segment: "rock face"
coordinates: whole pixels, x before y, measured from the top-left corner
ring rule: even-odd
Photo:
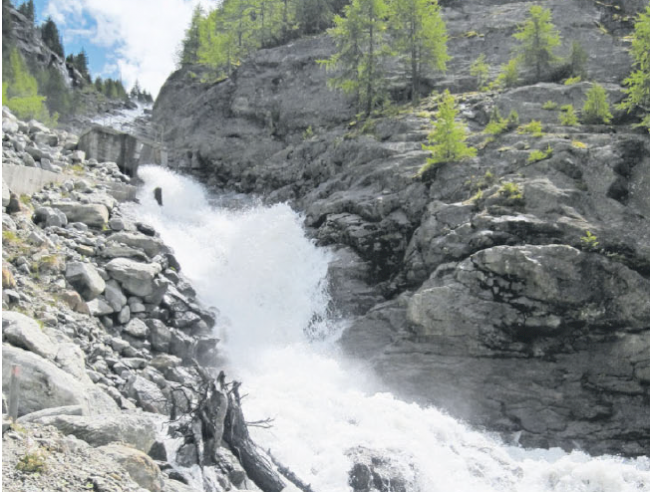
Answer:
[[[426,98],[415,110],[402,106],[400,116],[377,116],[353,126],[354,108],[341,93],[326,89],[327,73],[313,62],[331,55],[334,47],[327,35],[299,40],[289,45],[256,52],[227,80],[206,87],[183,69],[169,77],[154,107],[154,122],[164,128],[172,166],[192,172],[217,188],[263,195],[268,203],[287,201],[304,213],[310,233],[322,246],[334,246],[338,255],[330,270],[332,308],[354,319],[340,341],[345,351],[369,362],[396,393],[441,407],[473,424],[508,433],[519,432],[524,445],[578,447],[597,453],[643,454],[650,444],[649,414],[644,405],[650,395],[647,379],[650,259],[649,239],[650,191],[646,177],[650,169],[650,144],[625,115],[614,110],[614,126],[560,126],[557,111],[542,109],[546,102],[582,106],[591,82],[564,85],[561,67],[538,82],[523,70],[518,87],[479,93],[469,65],[484,52],[493,78],[511,57],[512,35],[530,9],[530,3],[472,0],[443,7],[453,59],[446,74],[427,73],[423,89],[456,92],[461,117],[471,132],[469,143],[479,148],[477,159],[439,165],[434,175],[414,177],[429,156],[422,148],[432,127],[430,116],[437,108],[436,97]],[[622,99],[621,81],[630,73],[630,62],[622,39],[632,27],[612,7],[546,0],[540,4],[552,10],[554,22],[566,40],[579,40],[589,53],[589,79],[604,84],[613,105]],[[541,137],[507,131],[487,139],[484,129],[496,108],[504,116],[516,110],[522,124],[539,119],[545,127]],[[400,69],[390,65],[391,94],[399,103],[408,90]],[[530,152],[550,148],[553,154],[540,162],[530,162]],[[617,6],[631,16],[643,6],[633,0]],[[178,335],[172,334],[171,347],[180,346]]]
[[[13,345],[35,353],[47,359],[54,359],[56,355],[56,350],[52,342],[47,335],[44,334],[36,321],[20,313],[12,312],[5,312],[2,316],[2,328],[3,340],[6,340]]]

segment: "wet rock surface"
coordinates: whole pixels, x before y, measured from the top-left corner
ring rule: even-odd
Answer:
[[[454,57],[446,74],[429,74],[426,90],[450,88],[457,95],[462,119],[471,131],[469,142],[480,149],[476,159],[438,166],[434,176],[414,177],[429,155],[423,151],[437,99],[425,98],[419,106],[354,124],[353,108],[342,94],[326,89],[326,72],[313,62],[331,55],[334,46],[326,35],[255,53],[227,80],[207,87],[191,80],[187,70],[177,71],[167,82],[154,108],[154,121],[165,128],[172,166],[191,172],[215,188],[258,194],[270,203],[287,201],[304,213],[310,236],[336,251],[330,274],[333,309],[354,320],[340,341],[345,351],[368,361],[397,394],[443,408],[475,425],[520,436],[524,445],[578,447],[594,453],[642,455],[650,444],[646,359],[650,358],[648,284],[650,277],[650,189],[646,177],[650,169],[650,143],[647,136],[632,126],[626,116],[614,109],[614,125],[560,126],[558,112],[541,108],[548,101],[582,107],[590,82],[562,85],[562,73],[550,73],[543,81],[534,81],[524,72],[518,88],[478,93],[468,66],[483,52],[493,75],[511,58],[512,35],[530,7],[528,2],[472,1],[442,9],[451,38],[449,48]],[[622,99],[621,83],[631,70],[624,39],[632,26],[615,9],[633,16],[643,5],[625,1],[616,6],[579,2],[545,1],[569,50],[570,40],[579,40],[589,53],[589,79],[604,84],[612,104]],[[543,122],[543,135],[535,136],[508,131],[492,137],[482,132],[496,108],[505,116],[514,109],[523,124],[535,119]],[[530,163],[531,151],[552,148],[551,157]],[[407,89],[395,83],[392,95],[399,100]],[[522,195],[514,198],[503,190],[507,182]]]

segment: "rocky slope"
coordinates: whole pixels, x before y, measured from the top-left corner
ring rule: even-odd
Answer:
[[[444,8],[453,59],[447,75],[430,74],[428,88],[454,91],[479,152],[474,160],[441,166],[434,177],[414,178],[428,155],[420,148],[431,128],[430,117],[438,104],[435,95],[424,100],[419,108],[399,107],[365,122],[354,122],[353,108],[341,94],[326,89],[327,74],[314,62],[331,54],[334,44],[324,35],[256,53],[227,80],[211,85],[198,83],[200,67],[182,70],[169,77],[154,107],[154,122],[163,129],[173,165],[199,175],[212,186],[258,194],[270,202],[289,200],[305,214],[310,231],[320,244],[333,246],[340,254],[330,269],[334,307],[355,320],[340,341],[347,352],[367,360],[398,394],[441,407],[473,424],[516,435],[524,445],[580,447],[594,453],[644,454],[650,448],[650,262],[649,193],[650,143],[646,134],[634,129],[625,114],[615,113],[614,125],[563,127],[558,124],[558,110],[542,110],[545,101],[581,107],[590,84],[560,85],[561,72],[549,74],[546,81],[531,83],[500,92],[475,92],[468,65],[483,52],[494,71],[510,58],[515,27],[525,16],[531,3],[478,0]],[[551,9],[566,46],[575,38],[589,51],[589,78],[604,84],[613,104],[622,98],[620,83],[631,70],[624,37],[630,32],[630,19],[644,2],[621,1],[611,5],[588,1],[567,2],[551,0],[540,3]],[[504,115],[516,109],[522,123],[541,119],[545,130],[541,137],[509,131],[490,139],[483,131],[495,107]],[[536,163],[527,162],[532,151],[550,148],[553,155]],[[405,89],[395,78],[393,93],[398,99]]]
[[[84,153],[76,149],[77,137],[61,130],[53,131],[36,122],[21,122],[3,108],[3,259],[2,263],[3,463],[3,486],[8,490],[85,490],[116,491],[259,490],[249,475],[266,490],[280,490],[286,484],[273,469],[260,465],[262,455],[248,437],[239,403],[238,384],[216,377],[215,361],[218,342],[212,331],[216,314],[201,307],[173,254],[151,227],[127,217],[120,199],[133,195],[133,188],[115,163],[86,159]],[[13,368],[18,368],[18,400],[11,398]],[[16,400],[18,421],[12,424],[6,418]],[[247,458],[245,470],[230,449]]]

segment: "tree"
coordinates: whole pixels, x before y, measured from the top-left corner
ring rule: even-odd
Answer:
[[[330,0],[302,0],[295,3],[295,18],[301,33],[306,34],[312,34],[320,32],[326,27],[330,25],[334,16]]]
[[[140,98],[142,93],[138,80],[136,80],[133,87],[130,92],[130,96],[132,99],[136,99],[136,100]]]
[[[514,87],[518,80],[519,76],[518,69],[519,63],[517,58],[515,58],[510,60],[507,64],[503,64],[501,67],[501,72],[497,78],[496,83],[505,87]]]
[[[28,0],[22,4],[18,7],[18,11],[22,14],[29,20],[33,23],[35,22],[35,9],[33,0]]]
[[[428,135],[428,140],[431,145],[422,145],[423,149],[431,152],[431,157],[427,159],[427,163],[421,168],[418,174],[422,175],[426,171],[436,165],[443,162],[456,162],[476,155],[476,149],[468,146],[464,143],[467,137],[466,130],[463,125],[455,121],[458,112],[455,106],[455,98],[446,90],[443,96],[437,112],[435,116],[435,125],[433,131]]]
[[[72,103],[71,92],[66,84],[62,74],[53,65],[46,69],[39,71],[36,75],[38,81],[39,91],[42,95],[46,97],[45,103],[48,109],[51,114],[69,114],[75,111]]]
[[[410,73],[411,85],[411,99],[416,102],[419,98],[420,84],[423,66],[436,70],[445,71],[447,62],[451,58],[447,53],[447,36],[446,27],[440,13],[440,8],[436,0],[392,0],[390,5],[391,9],[391,20],[395,28],[397,50],[405,56],[404,60]]]
[[[607,99],[607,94],[605,90],[600,84],[594,83],[590,90],[587,93],[587,98],[582,110],[582,119],[584,123],[591,124],[603,123],[607,124],[610,123],[612,116]]]
[[[185,36],[182,41],[182,45],[179,62],[180,66],[185,66],[195,64],[199,62],[198,54],[200,43],[200,38],[199,33],[200,25],[205,16],[202,6],[200,4],[195,7],[189,28],[185,32]]]
[[[588,60],[588,55],[579,41],[573,41],[571,52],[569,58],[569,66],[572,77],[579,77],[583,80],[587,78],[587,72],[586,67]]]
[[[537,5],[530,7],[529,17],[525,23],[518,27],[518,32],[513,35],[521,44],[516,48],[524,64],[535,69],[536,80],[540,80],[542,75],[542,71],[549,69],[552,63],[558,59],[552,50],[561,44],[560,35],[552,23],[552,15],[550,9],[545,9]]]
[[[44,43],[55,53],[63,59],[64,57],[64,51],[60,35],[57,26],[50,16],[43,25],[41,29],[42,38]]]
[[[568,105],[562,106],[560,115],[559,116],[560,124],[566,126],[574,126],[578,125],[578,119],[575,113],[573,105]]]
[[[640,13],[635,24],[635,29],[633,38],[631,51],[634,61],[633,65],[635,69],[623,83],[627,86],[624,90],[627,95],[626,99],[619,106],[623,109],[627,109],[629,113],[633,110],[638,109],[645,113],[641,125],[646,127],[650,132],[650,6],[647,6],[644,14]]]
[[[38,93],[38,82],[30,73],[22,57],[16,48],[12,48],[9,57],[10,68],[7,71],[9,76],[6,79],[3,75],[2,94],[3,104],[7,106],[18,118],[26,120],[34,118],[50,124],[55,123],[51,118],[44,104],[46,98]]]
[[[104,83],[103,79],[99,76],[97,77],[96,78],[94,84],[96,91],[103,94],[104,92]]]
[[[486,58],[484,54],[482,54],[470,65],[470,75],[477,78],[477,86],[479,90],[484,88],[486,82],[488,77],[489,71],[489,67],[485,61]]]
[[[328,59],[319,61],[329,70],[336,70],[339,74],[329,79],[328,83],[332,86],[354,95],[358,109],[368,115],[384,96],[383,89],[385,82],[381,60],[391,52],[383,36],[386,26],[387,6],[383,0],[353,0],[344,10],[344,16],[336,16],[334,20],[335,26],[329,31],[337,46],[337,52]]]

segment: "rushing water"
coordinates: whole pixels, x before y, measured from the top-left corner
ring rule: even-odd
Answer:
[[[424,408],[395,399],[389,392],[376,392],[379,387],[362,365],[347,361],[337,353],[335,339],[342,325],[328,318],[327,269],[330,258],[328,251],[316,247],[304,235],[301,218],[286,205],[227,208],[213,202],[199,183],[161,168],[147,166],[139,170],[145,182],[139,204],[131,211],[157,229],[166,243],[173,247],[187,277],[192,281],[204,304],[219,308],[218,328],[229,376],[243,381],[244,409],[248,421],[274,418],[272,429],[252,428],[254,439],[319,492],[349,491],[348,473],[353,463],[348,452],[360,445],[388,458],[409,484],[409,491],[430,492],[542,492],[617,492],[650,490],[650,459],[625,460],[615,457],[594,458],[580,452],[565,453],[560,450],[527,450],[505,445],[495,438],[471,429],[434,408]],[[164,207],[157,206],[151,190],[159,186],[163,189]]]

